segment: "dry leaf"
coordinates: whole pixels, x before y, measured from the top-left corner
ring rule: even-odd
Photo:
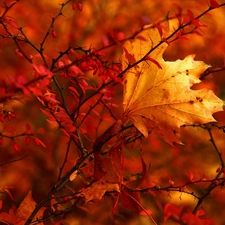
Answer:
[[[75,170],[70,176],[69,178],[71,182],[72,181],[76,178],[78,174],[78,170]]]
[[[89,187],[83,190],[82,193],[85,197],[86,202],[97,199],[101,199],[107,191],[116,191],[120,192],[120,189],[119,184],[115,183],[111,183],[106,180],[105,179],[104,175],[102,178],[95,182]]]
[[[123,70],[127,68],[131,63],[127,56],[128,54],[134,56],[136,62],[143,58],[147,59],[127,71],[124,77],[124,94],[123,99],[124,115],[131,119],[137,129],[147,138],[149,130],[157,135],[171,145],[175,142],[180,144],[180,126],[186,124],[202,124],[215,121],[211,114],[222,110],[223,102],[210,90],[205,89],[195,90],[190,90],[193,85],[200,82],[200,76],[209,66],[203,62],[194,60],[194,55],[189,55],[183,60],[179,60],[172,62],[164,61],[162,56],[168,44],[164,42],[157,46],[162,40],[157,28],[143,30],[140,35],[148,41],[137,38],[132,41],[126,41],[123,48],[126,49],[121,58]],[[151,48],[155,48],[148,56],[147,54]]]
[[[32,196],[32,192],[30,190],[29,192],[25,198],[20,205],[17,211],[17,217],[21,219],[21,222],[17,224],[20,225],[22,225],[27,220],[29,216],[33,211],[35,208],[37,203],[33,200]],[[41,219],[43,217],[43,213],[45,209],[43,206],[36,215],[36,218]],[[41,225],[44,223],[38,223]]]
[[[88,202],[95,199],[101,199],[107,191],[115,191],[120,192],[120,174],[121,170],[120,151],[118,147],[112,147],[109,152],[109,157],[103,158],[100,164],[102,170],[102,174],[101,178],[88,187],[83,190],[82,193],[85,197],[86,202]]]

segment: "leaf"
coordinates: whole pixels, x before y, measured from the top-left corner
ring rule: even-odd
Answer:
[[[110,149],[109,153],[109,157],[99,159],[99,166],[101,167],[101,171],[97,172],[101,175],[97,176],[100,177],[97,181],[93,183],[88,187],[82,191],[82,193],[85,197],[87,203],[88,202],[95,199],[101,199],[107,191],[115,191],[120,192],[120,182],[121,178],[120,177],[121,165],[121,161],[120,156],[121,158],[121,153],[118,147],[115,146]],[[88,177],[85,173],[83,176]],[[83,172],[84,172],[86,171],[84,169]]]
[[[127,65],[132,67],[124,75],[124,91],[123,102],[124,116],[128,117],[133,123],[136,128],[147,138],[149,130],[156,134],[170,144],[177,143],[181,143],[180,138],[180,126],[187,124],[202,124],[215,121],[212,114],[219,111],[222,111],[223,101],[218,98],[211,90],[204,89],[196,90],[191,90],[192,86],[200,82],[200,76],[209,66],[203,62],[194,60],[194,55],[188,55],[185,59],[172,62],[164,61],[162,56],[168,45],[167,43],[160,41],[164,39],[156,28],[153,29],[146,29],[142,31],[141,35],[149,41],[145,41],[138,39],[131,41],[125,41],[123,49],[126,49],[121,57],[122,69],[127,69]],[[127,56],[128,54],[134,57],[133,62],[141,62],[136,66],[130,66],[131,61]],[[155,62],[145,61],[146,57],[156,60]],[[159,69],[159,65],[163,68]]]
[[[102,178],[95,182],[89,187],[83,190],[82,193],[85,196],[86,202],[97,199],[101,199],[107,191],[116,191],[120,192],[120,189],[119,184],[115,183],[111,183],[108,181],[107,180],[105,176],[102,177]]]
[[[14,216],[9,214],[5,212],[1,212],[3,213],[0,213],[0,222],[4,224],[10,225],[11,224],[16,224],[17,220],[15,216],[14,218]]]
[[[129,209],[139,214],[140,213],[142,209],[138,203],[140,202],[140,193],[138,192],[133,192],[127,193],[126,188],[124,189],[123,190],[121,194],[121,207],[125,209]]]
[[[182,222],[186,223],[184,224],[204,225],[210,225],[214,222],[210,219],[206,218],[200,218],[200,216],[204,215],[204,211],[200,209],[200,210],[197,211],[196,215],[194,214],[189,210],[186,211],[188,212],[183,213],[182,217],[181,218]]]
[[[134,189],[139,187],[145,179],[147,174],[147,170],[146,165],[142,157],[142,155],[139,157],[141,158],[142,168],[142,172],[141,176],[134,180],[130,181],[126,183],[126,187],[131,188],[129,189]]]
[[[165,224],[168,219],[172,217],[174,219],[179,221],[181,216],[181,213],[183,209],[183,207],[179,207],[175,205],[168,203],[164,206],[164,220],[163,224]]]
[[[36,137],[32,137],[34,138],[34,142],[37,146],[42,145],[45,149],[46,147],[46,145],[38,138]]]
[[[189,9],[188,8],[187,12],[190,19],[192,22],[195,18],[193,12]]]
[[[69,178],[71,182],[72,181],[76,178],[78,174],[78,170],[75,170],[70,176]]]
[[[0,190],[5,191],[10,197],[14,202],[14,199],[9,189],[15,188],[12,186],[2,186],[4,187],[0,188]]]
[[[220,7],[219,3],[215,0],[210,0],[210,7],[213,8],[219,8]]]
[[[22,225],[28,218],[31,213],[32,213],[36,206],[36,202],[33,200],[31,191],[29,191],[29,192],[25,198],[20,205],[17,211],[17,217],[21,219],[21,222],[17,224],[19,225]],[[36,215],[36,218],[41,219],[43,217],[43,213],[45,209],[43,206]],[[44,223],[38,223],[42,225]]]
[[[192,182],[194,178],[193,172],[191,171],[190,170],[189,177],[190,182]]]

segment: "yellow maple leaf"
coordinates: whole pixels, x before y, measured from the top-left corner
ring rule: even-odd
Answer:
[[[130,118],[136,128],[147,138],[149,130],[157,135],[170,144],[176,143],[180,143],[180,126],[187,124],[202,124],[215,121],[212,114],[222,110],[223,102],[210,90],[205,89],[195,90],[190,90],[193,85],[200,82],[199,76],[210,66],[203,62],[194,60],[194,55],[188,55],[185,59],[172,62],[163,61],[163,54],[168,45],[167,43],[161,42],[162,38],[156,28],[144,29],[140,34],[141,38],[136,38],[132,41],[125,41],[123,48],[127,50],[122,54],[121,61],[123,70],[133,63],[143,59],[147,59],[128,69],[124,76],[124,89],[123,104],[124,116]],[[129,59],[128,54],[134,56],[131,63]],[[152,53],[148,54],[151,49]]]

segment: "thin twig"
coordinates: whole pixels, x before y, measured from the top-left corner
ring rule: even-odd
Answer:
[[[8,164],[14,163],[15,162],[20,161],[28,157],[29,155],[30,154],[26,155],[20,158],[16,159],[6,162],[0,164],[0,167],[4,166]]]
[[[219,151],[212,134],[211,129],[210,127],[207,128],[210,138],[210,140],[219,157],[222,167],[220,170],[217,174],[215,178],[215,180],[218,180],[220,176],[223,172],[225,168],[224,166],[224,162],[221,154]],[[195,207],[193,211],[193,213],[196,213],[199,208],[201,205],[203,201],[212,191],[212,190],[218,186],[218,184],[214,182],[210,182],[212,183],[205,189],[203,196],[198,200],[198,202]],[[224,183],[224,177],[222,183],[223,185]]]
[[[70,138],[69,142],[68,143],[65,155],[64,160],[61,167],[60,168],[59,177],[58,175],[58,179],[59,181],[62,175],[63,170],[67,161],[70,149],[72,139]]]
[[[35,208],[32,213],[31,213],[29,217],[24,225],[30,225],[35,216],[41,208],[51,200],[52,195],[62,188],[69,180],[70,175],[75,171],[79,169],[79,168],[86,158],[87,158],[94,152],[89,152],[88,154],[79,159],[77,163],[62,177],[61,178],[57,183],[53,186],[52,187],[48,194],[47,194],[45,198],[43,198],[41,202],[37,204]]]

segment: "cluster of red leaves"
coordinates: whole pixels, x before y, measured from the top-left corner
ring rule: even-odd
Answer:
[[[184,209],[183,207],[179,207],[175,205],[171,204],[166,204],[164,208],[164,224],[166,224],[166,221],[170,219],[174,219],[172,220],[178,223],[181,223],[193,225],[210,225],[214,222],[210,219],[206,218],[202,218],[205,214],[204,210],[200,209],[198,210],[196,214],[194,214],[188,209]]]
[[[82,55],[78,54],[75,50],[71,49],[70,48],[69,54],[73,55],[68,59],[69,58],[65,59],[58,62],[58,69],[63,70],[64,68],[68,68],[67,74],[65,74],[65,70],[61,75],[61,76],[65,76],[72,77],[76,78],[80,75],[84,75],[84,73],[89,71],[93,72],[93,76],[97,74],[101,78],[104,83],[110,81],[108,80],[112,80],[116,82],[122,82],[117,76],[120,71],[120,69],[117,65],[111,64],[106,61],[101,60],[101,56],[105,56],[99,52],[95,50],[91,50],[85,51],[87,53]],[[74,61],[70,60],[72,56],[76,57]]]

